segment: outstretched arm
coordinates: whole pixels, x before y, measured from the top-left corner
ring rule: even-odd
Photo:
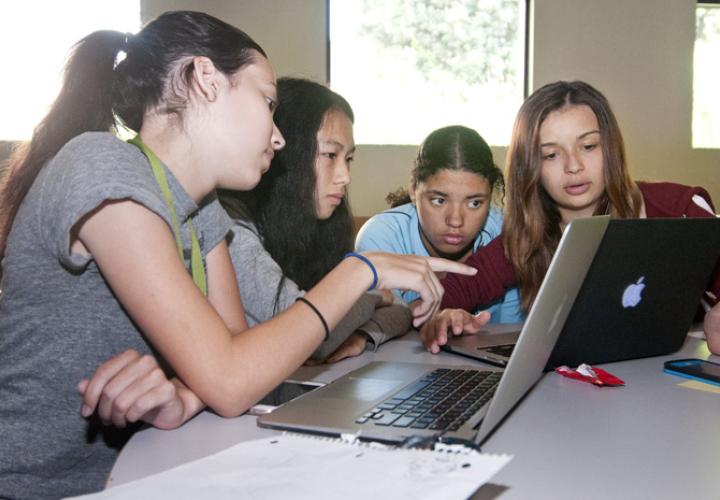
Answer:
[[[473,311],[484,305],[490,304],[503,297],[507,289],[517,284],[511,264],[506,258],[501,236],[498,236],[486,246],[479,247],[464,263],[478,270],[475,276],[467,276],[455,274],[449,274],[441,280],[445,293],[442,300],[442,308],[456,308]]]
[[[242,299],[250,326],[270,320],[275,314],[292,306],[299,297],[303,296],[305,292],[298,287],[296,283],[285,276],[281,268],[264,247],[254,225],[244,222],[235,222],[229,250]],[[368,322],[373,315],[382,298],[377,292],[364,293],[331,332],[328,340],[321,343],[311,356],[312,361],[323,362],[359,328]]]
[[[284,379],[308,357],[324,337],[324,329],[316,313],[304,303],[297,303],[271,320],[237,335],[232,335],[223,319],[199,291],[179,260],[173,237],[166,223],[154,213],[131,200],[104,204],[83,221],[77,234],[81,242],[89,251],[119,300],[140,329],[191,391],[221,415],[234,416],[243,412]],[[413,311],[415,325],[424,322],[437,311],[443,290],[433,271],[470,272],[465,265],[440,259],[369,253],[368,257],[378,271],[378,288],[410,288],[419,292],[423,303]],[[304,296],[321,312],[329,327],[333,329],[374,279],[368,266],[359,259],[348,257]]]

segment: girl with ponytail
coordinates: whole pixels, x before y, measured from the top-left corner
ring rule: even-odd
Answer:
[[[207,405],[223,417],[238,416],[295,370],[368,288],[411,288],[420,292],[423,306],[414,311],[416,323],[427,319],[438,308],[441,288],[432,270],[470,272],[467,267],[439,259],[405,258],[379,253],[346,258],[293,305],[273,319],[248,329],[225,238],[232,223],[216,199],[215,189],[250,190],[256,185],[285,140],[272,121],[277,99],[275,77],[262,49],[245,33],[209,15],[196,12],[169,12],[158,17],[135,35],[106,31],[95,32],[78,43],[68,63],[61,93],[29,143],[12,160],[0,203],[0,252],[2,267],[0,310],[0,498],[59,498],[101,489],[119,449],[140,421],[166,429],[177,427]],[[110,132],[120,124],[138,133],[128,144]]]

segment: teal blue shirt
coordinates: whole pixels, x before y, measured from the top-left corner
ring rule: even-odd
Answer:
[[[370,218],[363,226],[359,232],[356,241],[356,248],[357,252],[370,251],[381,251],[400,254],[411,254],[425,256],[430,255],[421,239],[417,209],[409,203],[385,211]],[[510,288],[502,299],[489,308],[492,323],[518,323],[524,320],[517,288]],[[492,207],[485,225],[474,241],[473,252],[479,247],[486,245],[501,233],[502,225],[502,211],[496,207]],[[417,300],[418,296],[417,292],[396,290],[395,293],[407,303]]]

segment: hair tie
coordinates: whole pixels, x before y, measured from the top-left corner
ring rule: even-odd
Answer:
[[[325,334],[324,341],[327,341],[330,333],[329,328],[325,319],[318,309],[307,299],[303,297],[296,298],[296,302],[302,302],[311,308],[320,320],[324,328]]]
[[[131,39],[134,35],[131,33],[124,33],[120,46],[117,51],[113,64],[113,70],[115,70],[119,64],[127,58],[128,50]]]
[[[368,291],[375,289],[378,283],[378,274],[376,269],[370,260],[362,254],[354,252],[350,252],[345,254],[343,258],[352,257],[358,258],[367,264],[372,272],[373,276],[373,281],[371,285],[368,289]]]

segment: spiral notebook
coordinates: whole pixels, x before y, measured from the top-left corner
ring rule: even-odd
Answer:
[[[401,498],[416,499],[463,499],[470,496],[511,460],[511,456],[480,453],[467,448],[448,446],[435,450],[397,449],[378,444],[292,434],[281,435],[242,443],[216,454],[140,480],[113,487],[101,492],[76,498],[93,499],[123,499],[154,498],[191,499],[203,498],[224,499],[252,498],[335,499]]]

